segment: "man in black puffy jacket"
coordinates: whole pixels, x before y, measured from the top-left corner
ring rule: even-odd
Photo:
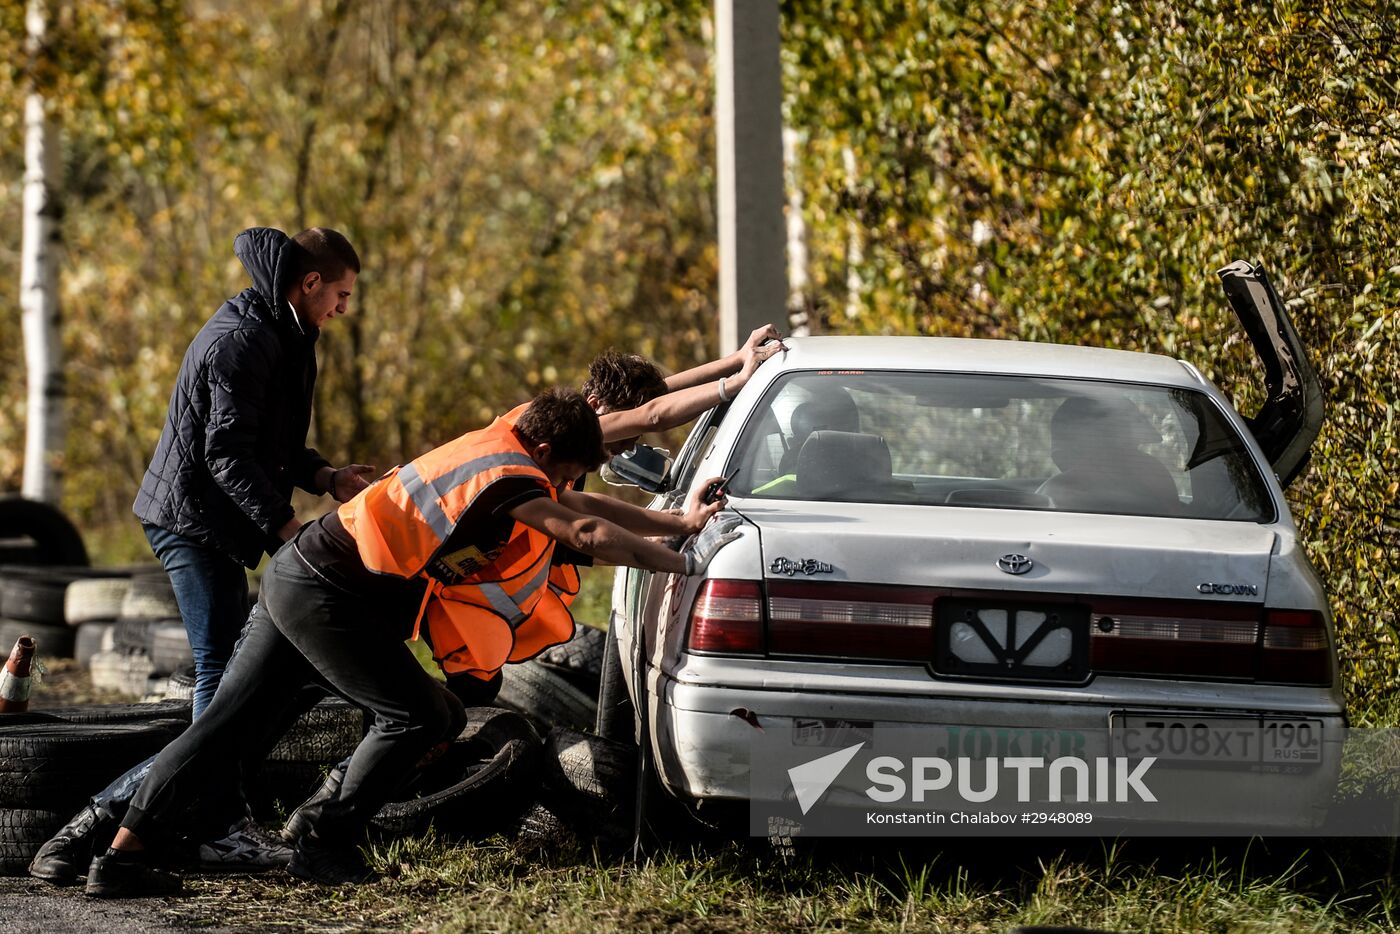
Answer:
[[[133,506],[151,545],[171,579],[196,662],[193,714],[198,717],[211,701],[249,611],[246,571],[292,536],[299,527],[290,499],[294,486],[346,502],[365,486],[374,468],[359,464],[337,469],[305,444],[316,380],[315,342],[324,323],[345,313],[361,264],[346,237],[328,228],[308,228],[292,238],[273,228],[251,228],[237,235],[233,247],[254,284],[225,302],[195,337],[184,355],[159,443]],[[103,790],[41,849],[30,866],[31,875],[56,884],[72,884],[85,870],[95,844],[104,847],[149,768],[149,761],[134,768]],[[263,868],[289,860],[291,852],[244,819],[226,836],[200,846],[202,862],[240,868]]]
[[[195,716],[209,703],[247,615],[245,568],[255,567],[264,552],[272,553],[300,527],[290,501],[293,486],[345,502],[366,485],[371,468],[356,464],[337,470],[306,443],[316,376],[315,344],[323,323],[345,313],[359,269],[358,255],[343,235],[325,228],[310,228],[291,238],[273,228],[253,228],[238,234],[233,247],[254,283],[224,303],[199,332],[184,355],[159,443],[133,506],[155,553],[171,577],[193,651],[196,669]]]

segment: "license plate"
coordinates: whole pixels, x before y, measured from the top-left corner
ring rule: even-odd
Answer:
[[[1184,762],[1257,763],[1269,765],[1320,765],[1323,761],[1323,726],[1320,720],[1267,717],[1226,717],[1150,714],[1114,714],[1110,722],[1114,754],[1132,758],[1155,757],[1161,760]]]
[[[956,677],[1083,683],[1088,678],[1088,608],[1078,604],[1037,604],[941,598],[935,605],[936,619],[934,668],[939,674]]]

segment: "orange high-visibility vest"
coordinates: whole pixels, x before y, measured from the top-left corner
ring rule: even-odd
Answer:
[[[565,606],[570,606],[578,594],[581,585],[579,571],[576,565],[570,564],[557,564],[552,567],[549,575],[548,584],[551,591]]]
[[[508,662],[523,661],[573,636],[573,620],[564,602],[547,585],[555,540],[517,521],[503,550],[491,561],[471,547],[445,556],[438,553],[476,498],[491,484],[506,477],[528,477],[542,481],[554,499],[558,494],[511,429],[526,406],[521,406],[482,429],[464,435],[394,470],[340,507],[338,515],[368,570],[403,577],[423,576],[429,583],[412,632],[415,641],[426,624],[434,656],[448,674],[469,673],[487,679]],[[446,586],[425,570],[435,558],[467,574],[460,582]]]

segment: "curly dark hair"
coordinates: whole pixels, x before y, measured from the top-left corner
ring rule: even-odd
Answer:
[[[583,465],[591,471],[607,459],[598,418],[582,393],[569,388],[555,387],[540,392],[516,423],[515,429],[528,446],[550,443],[554,462]]]
[[[636,408],[667,392],[665,378],[657,366],[646,358],[636,354],[623,353],[613,347],[596,356],[590,365],[588,377],[581,387],[584,396],[592,396],[609,411],[614,412]]]

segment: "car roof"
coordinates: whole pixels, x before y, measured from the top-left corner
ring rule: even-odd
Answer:
[[[953,372],[1073,377],[1176,385],[1199,388],[1202,380],[1192,367],[1167,356],[1094,347],[1022,341],[930,337],[853,336],[785,337],[789,352],[779,357],[784,369],[825,369],[944,370]]]

